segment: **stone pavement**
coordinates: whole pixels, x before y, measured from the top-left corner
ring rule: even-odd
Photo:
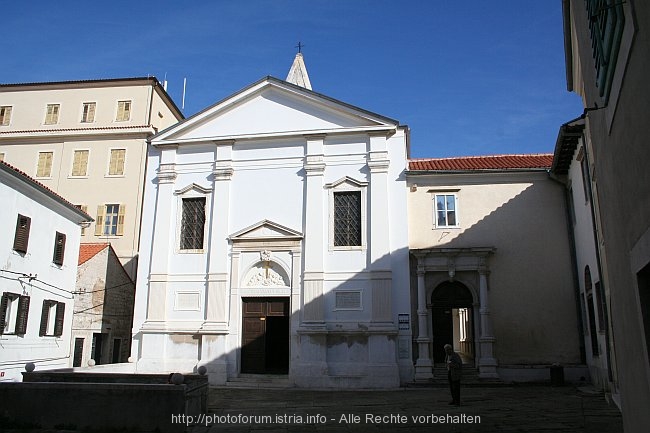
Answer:
[[[572,386],[556,387],[536,385],[507,386],[471,388],[462,388],[462,407],[449,406],[449,390],[442,388],[409,388],[391,391],[321,391],[290,389],[254,389],[210,388],[209,411],[199,424],[187,429],[192,433],[238,432],[345,432],[352,431],[375,432],[546,432],[571,432],[610,433],[623,431],[620,413],[613,403],[608,403],[603,395],[588,388],[577,388]]]

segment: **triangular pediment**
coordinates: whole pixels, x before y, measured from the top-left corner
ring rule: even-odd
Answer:
[[[264,220],[259,222],[234,233],[229,237],[231,241],[270,240],[297,240],[302,239],[302,234],[299,232],[283,226],[274,222],[268,220]]]
[[[152,144],[157,145],[236,139],[246,139],[339,132],[353,132],[395,129],[399,125],[396,121],[341,102],[296,85],[271,77],[260,81],[153,137]]]

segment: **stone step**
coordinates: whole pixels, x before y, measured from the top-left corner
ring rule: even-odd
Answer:
[[[229,378],[226,383],[226,387],[235,388],[239,388],[262,389],[266,388],[281,389],[292,388],[293,386],[289,380],[287,375],[265,374],[240,374],[239,377],[233,378]]]
[[[506,383],[499,379],[489,379],[479,378],[478,373],[478,369],[472,364],[463,364],[461,382],[461,386],[476,387],[487,387],[509,385]],[[447,370],[444,364],[435,364],[433,371],[434,378],[429,380],[419,381],[407,384],[407,387],[448,387]]]

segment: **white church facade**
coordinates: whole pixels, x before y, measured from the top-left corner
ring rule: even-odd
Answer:
[[[408,129],[395,121],[312,91],[302,56],[298,54],[286,82],[269,76],[152,137],[147,170],[133,330],[132,356],[138,371],[191,371],[205,365],[212,384],[222,384],[245,373],[285,373],[291,385],[310,387],[395,387],[414,379],[412,347],[406,181]]]

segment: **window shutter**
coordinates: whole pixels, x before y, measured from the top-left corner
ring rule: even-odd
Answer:
[[[17,222],[14,241],[13,249],[26,254],[28,243],[30,230],[31,220],[30,218],[19,214],[17,218]]]
[[[121,149],[117,151],[117,161],[116,165],[117,173],[115,174],[123,175],[124,173],[125,153],[125,149]]]
[[[54,331],[53,336],[59,337],[63,334],[65,307],[65,303],[61,302],[57,302]]]
[[[119,206],[118,214],[117,229],[116,235],[121,236],[123,235],[124,231],[125,208],[125,207],[124,203]]]
[[[45,300],[43,302],[41,320],[39,334],[39,336],[45,336],[47,333],[47,329],[50,304],[53,301]]]
[[[0,309],[0,334],[1,336],[4,332],[6,325],[5,323],[6,319],[6,312],[9,298],[9,294],[5,292],[2,296],[1,300]]]
[[[20,296],[18,307],[17,315],[17,319],[15,331],[15,334],[20,335],[26,334],[27,327],[30,298],[29,296]]]
[[[88,209],[87,205],[80,205],[79,209],[86,213],[88,213]],[[81,234],[82,236],[86,234],[86,229],[87,228],[83,227],[81,229]]]
[[[5,125],[3,126],[9,125],[11,116],[12,108],[11,106],[6,106],[4,107],[0,107],[0,125]]]
[[[113,175],[116,174],[116,161],[117,159],[116,150],[111,150],[110,156],[109,169],[109,175]]]
[[[55,239],[55,243],[53,257],[53,262],[58,265],[62,265],[63,264],[65,248],[66,238],[65,234],[60,233],[56,231]]]
[[[95,229],[95,236],[100,236],[104,233],[103,232],[105,213],[105,206],[103,205],[99,205],[97,211],[97,217],[95,223],[96,224]]]

